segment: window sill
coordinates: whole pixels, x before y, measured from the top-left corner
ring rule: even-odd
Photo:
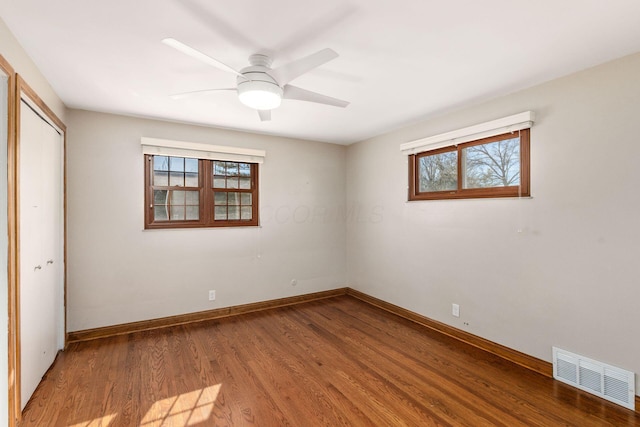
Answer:
[[[510,196],[506,197],[492,197],[470,198],[453,198],[431,199],[424,199],[406,200],[405,203],[428,202],[433,202],[470,201],[489,201],[512,200],[520,200],[533,199],[533,196]]]

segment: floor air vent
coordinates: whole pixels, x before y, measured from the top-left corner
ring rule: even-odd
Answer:
[[[554,378],[583,390],[630,409],[635,410],[635,386],[634,373],[622,369],[553,347],[553,360]]]

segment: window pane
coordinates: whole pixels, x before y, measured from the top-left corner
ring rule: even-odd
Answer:
[[[214,212],[214,219],[217,220],[226,220],[227,218],[227,210],[226,206],[216,206]]]
[[[486,144],[471,146],[463,149],[463,188],[481,188],[494,187],[517,186],[520,182],[520,142],[518,137],[499,141]]]
[[[198,160],[196,159],[190,158],[186,158],[185,161],[185,171],[187,172],[194,173],[198,173],[199,169],[198,168]]]
[[[228,204],[231,205],[240,205],[240,193],[235,192],[231,192],[229,193],[228,194]]]
[[[227,162],[226,172],[227,176],[238,176],[238,163],[232,162]]]
[[[222,176],[215,176],[214,178],[213,187],[216,188],[226,188],[226,179]]]
[[[168,198],[167,200],[167,195],[168,191],[166,190],[155,190],[153,191],[154,195],[154,205],[162,205],[167,204]]]
[[[227,178],[227,188],[230,188],[235,189],[239,188],[238,182],[238,178],[236,177],[232,177],[234,178]]]
[[[169,169],[168,157],[166,156],[154,156],[153,159],[153,167],[154,171],[168,171]]]
[[[228,219],[231,220],[239,220],[240,218],[240,208],[237,206],[229,206],[228,211]]]
[[[249,177],[251,173],[251,168],[250,164],[246,163],[239,163],[239,175],[245,177]]]
[[[242,189],[251,189],[251,178],[241,178],[243,177],[239,178],[239,188]]]
[[[241,210],[241,220],[251,220],[252,218],[252,208],[250,207],[242,207]]]
[[[156,186],[167,186],[168,184],[168,172],[162,172],[154,171],[153,178],[153,185]]]
[[[189,172],[185,174],[185,186],[188,187],[198,187],[199,185],[198,174]]]
[[[184,206],[171,206],[171,215],[170,219],[173,220],[184,220],[185,218],[185,210]]]
[[[186,209],[186,219],[189,220],[198,220],[199,218],[199,207],[197,206],[187,206]]]
[[[180,186],[184,187],[184,173],[180,172],[170,172],[170,175],[169,186]]]
[[[171,191],[171,205],[184,205],[185,203],[185,192],[183,191]]]
[[[217,205],[226,205],[227,203],[227,193],[223,192],[215,192],[214,195],[214,204]]]
[[[419,192],[425,192],[446,191],[457,190],[457,151],[443,153],[425,156],[419,158]]]
[[[185,192],[186,196],[186,204],[189,205],[199,206],[199,192],[197,191],[187,191]]]
[[[250,206],[252,203],[252,195],[249,193],[242,193],[241,196],[241,204],[245,206]]]
[[[226,167],[225,162],[219,161],[215,161],[213,171],[214,175],[225,175],[226,173]]]
[[[155,221],[159,221],[168,220],[168,215],[167,206],[161,205],[154,205],[154,219]]]
[[[170,157],[170,171],[179,172],[184,172],[184,158],[174,157]]]

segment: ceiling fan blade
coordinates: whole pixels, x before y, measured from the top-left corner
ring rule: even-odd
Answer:
[[[180,93],[169,95],[169,97],[176,100],[194,96],[204,95],[216,92],[225,91],[236,91],[236,88],[221,88],[219,89],[214,89],[200,90]]]
[[[311,102],[344,108],[348,106],[349,102],[310,91],[291,85],[285,85],[283,92],[283,99],[291,99]]]
[[[236,74],[236,75],[246,79],[244,75],[239,72],[231,67],[199,51],[175,39],[171,38],[166,38],[161,41],[167,45],[206,64],[213,66],[222,70]]]
[[[278,83],[281,87],[289,82],[313,69],[318,67],[327,62],[338,57],[337,53],[331,49],[327,48],[310,55],[291,62],[269,71],[268,72]]]
[[[266,121],[270,121],[271,119],[271,110],[257,110],[261,121],[263,122]]]

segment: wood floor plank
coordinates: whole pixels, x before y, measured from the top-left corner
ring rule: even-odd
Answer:
[[[19,427],[158,426],[296,426],[640,426],[640,415],[565,385],[349,296],[337,297],[210,321],[74,343],[58,357],[27,405]]]
[[[434,413],[439,411],[441,421],[455,424],[461,419],[474,419],[474,425],[484,425],[488,426],[499,425],[515,425],[507,418],[504,422],[481,411],[479,406],[469,407],[460,397],[468,392],[461,387],[449,388],[442,387],[436,379],[432,380],[428,377],[422,376],[423,366],[412,366],[414,361],[401,351],[401,343],[396,347],[378,346],[378,340],[363,331],[371,325],[363,324],[360,329],[356,323],[352,323],[347,327],[343,327],[340,334],[343,341],[342,347],[357,350],[354,359],[358,360],[357,370],[368,370],[375,373],[379,382],[384,382],[377,387],[385,390],[385,395],[393,395],[402,396],[402,403],[404,407],[410,408],[420,417],[413,422],[418,422],[428,417],[425,412]],[[430,390],[429,395],[423,394],[421,390]],[[327,323],[328,328],[335,325]]]
[[[381,328],[375,326],[374,318],[369,314],[357,312],[352,308],[343,314],[352,316],[352,322],[348,328],[357,330],[361,333],[360,337],[370,337],[374,342],[379,340],[381,336],[398,325],[403,326],[400,330],[386,336],[390,346],[382,348],[396,349],[391,351],[403,352],[408,343],[413,346],[408,353],[421,370],[427,369],[447,386],[457,400],[474,393],[479,389],[492,392],[486,394],[485,403],[491,403],[491,411],[503,410],[499,418],[506,421],[508,425],[564,425],[566,420],[551,413],[544,412],[531,396],[528,381],[544,379],[541,375],[534,375],[513,364],[505,364],[503,360],[497,357],[486,356],[485,352],[463,344],[437,333],[416,325],[398,323],[394,321]],[[458,358],[442,357],[443,352],[447,354],[457,354]],[[420,338],[427,334],[433,338],[426,342]],[[468,394],[456,389],[456,387],[467,387]],[[396,360],[402,356],[399,354],[391,356],[391,360]],[[501,370],[491,369],[494,363],[500,366]],[[412,366],[411,359],[404,362],[407,367]],[[508,420],[512,416],[518,417],[520,421]],[[523,373],[519,376],[513,376],[513,371]],[[426,387],[432,394],[435,389],[431,387]],[[543,412],[542,417],[535,417],[538,412]],[[479,406],[475,405],[474,410],[479,410]],[[525,412],[519,417],[520,410]],[[514,377],[519,380],[514,384]],[[496,382],[502,387],[495,387]],[[501,423],[493,421],[497,426]],[[592,425],[585,420],[586,425]],[[427,347],[421,348],[426,343]],[[467,385],[462,384],[462,379]]]
[[[368,321],[360,324],[351,323],[350,329],[357,331],[356,336],[345,335],[347,339],[345,345],[352,347],[360,347],[367,342],[371,343],[362,350],[371,353],[378,353],[384,360],[384,369],[393,374],[395,382],[401,382],[403,378],[411,378],[404,386],[409,389],[415,389],[414,393],[421,394],[421,390],[429,390],[429,395],[422,396],[438,403],[443,412],[466,417],[476,417],[475,425],[521,425],[522,421],[515,418],[514,405],[517,406],[520,402],[507,402],[503,405],[495,402],[484,402],[485,406],[477,403],[472,407],[468,407],[469,401],[475,399],[475,388],[485,388],[489,385],[476,375],[470,375],[465,368],[467,364],[462,358],[446,359],[432,358],[430,352],[415,347],[409,351],[405,350],[406,337],[401,339],[396,336],[388,336],[392,345],[380,347],[375,345],[378,340],[377,336],[385,332],[373,326]],[[498,417],[490,414],[502,409]],[[531,425],[531,419],[527,419],[526,425]],[[493,403],[487,410],[486,403]],[[370,366],[375,366],[372,359]],[[502,397],[512,397],[508,394]]]

